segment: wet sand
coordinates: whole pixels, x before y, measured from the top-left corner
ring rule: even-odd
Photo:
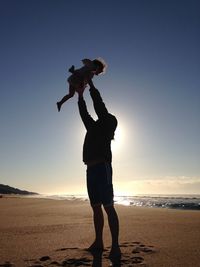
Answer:
[[[84,249],[92,243],[94,233],[92,221],[92,213],[88,202],[72,200],[57,200],[30,198],[14,197],[7,197],[0,198],[0,266],[15,266],[20,267],[27,266],[31,267],[54,266],[93,266],[100,267],[109,266],[111,262],[108,257],[111,241],[108,225],[106,219],[104,232],[105,250],[102,255],[92,255]],[[120,224],[120,244],[122,252],[122,256],[121,263],[115,266],[178,267],[196,267],[200,266],[200,211],[189,211],[135,207],[129,207],[117,205],[116,208],[119,216]]]

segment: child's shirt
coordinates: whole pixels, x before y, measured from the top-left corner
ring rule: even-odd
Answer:
[[[76,90],[87,86],[88,82],[88,81],[92,79],[94,75],[90,69],[86,66],[85,66],[81,68],[76,70],[75,71],[68,79],[69,84]]]

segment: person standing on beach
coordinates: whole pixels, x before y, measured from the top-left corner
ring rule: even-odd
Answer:
[[[98,118],[96,121],[89,115],[85,101],[83,97],[83,90],[78,90],[78,102],[79,112],[86,129],[86,134],[83,147],[83,161],[87,166],[87,188],[91,206],[93,211],[93,217],[95,232],[95,239],[92,245],[87,249],[92,252],[97,251],[103,251],[104,247],[103,242],[103,233],[104,219],[102,205],[107,214],[112,240],[112,245],[110,253],[110,259],[119,259],[121,256],[118,239],[119,233],[119,223],[118,216],[114,207],[113,195],[112,172],[112,161],[111,142],[114,137],[114,133],[117,126],[117,120],[114,115],[110,114],[107,110],[99,92],[93,85],[89,90],[93,103],[94,108]]]

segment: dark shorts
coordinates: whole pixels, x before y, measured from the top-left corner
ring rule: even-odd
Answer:
[[[90,201],[91,205],[93,206],[103,204],[104,206],[108,206],[113,205],[114,201],[113,200],[113,195],[112,174],[112,167],[110,163],[99,163],[97,164],[92,166],[88,166],[87,169],[87,188]]]

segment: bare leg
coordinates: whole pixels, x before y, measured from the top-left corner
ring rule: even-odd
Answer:
[[[73,87],[71,85],[69,88],[69,94],[65,95],[61,100],[62,101],[57,102],[57,107],[59,112],[60,111],[62,104],[68,100],[68,99],[73,97],[75,93],[75,91]]]
[[[93,212],[93,217],[95,232],[95,240],[92,245],[87,249],[91,251],[96,250],[103,250],[103,236],[102,238],[103,233],[104,219],[103,212],[101,206],[102,205],[97,205],[99,206],[92,206]]]
[[[90,87],[90,88],[95,87],[91,78],[88,82],[88,83]]]
[[[104,207],[104,208],[106,212],[108,217],[108,221],[111,234],[112,240],[112,245],[110,253],[110,258],[114,259],[116,258],[120,258],[121,256],[121,251],[120,251],[118,238],[119,236],[119,223],[118,216],[115,209],[113,205],[112,206]]]

